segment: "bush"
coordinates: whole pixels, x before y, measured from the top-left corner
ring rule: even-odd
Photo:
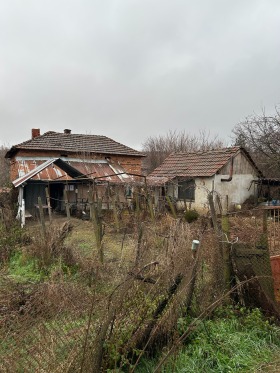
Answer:
[[[7,228],[4,224],[0,223],[0,263],[4,263],[8,262],[10,258],[14,253],[17,247],[20,243],[28,241],[28,237],[25,231],[21,228],[17,222],[16,222],[12,225]]]
[[[184,214],[184,217],[187,222],[190,223],[197,220],[199,216],[199,213],[194,209],[189,209],[191,210],[186,210]]]
[[[67,237],[71,231],[73,227],[69,222],[65,222],[63,225],[59,226],[54,225],[50,225],[46,230],[45,234],[36,232],[33,238],[33,241],[29,249],[29,253],[37,260],[38,265],[40,269],[46,269],[53,264],[62,258],[66,264],[70,265],[75,263],[71,249],[65,247],[64,242]]]

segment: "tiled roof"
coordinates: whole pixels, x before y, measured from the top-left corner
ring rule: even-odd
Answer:
[[[165,161],[150,174],[149,178],[153,179],[157,177],[168,177],[169,179],[173,177],[210,177],[217,173],[230,159],[233,156],[242,148],[238,147],[231,147],[229,148],[225,148],[207,151],[202,151],[190,153],[173,153],[165,159]]]
[[[50,150],[48,151],[57,150],[67,152],[73,152],[107,154],[127,155],[136,156],[144,156],[144,154],[140,152],[113,140],[105,136],[93,135],[75,134],[61,133],[50,131],[44,134],[14,146],[7,152],[6,157],[9,158],[19,149],[37,150]]]

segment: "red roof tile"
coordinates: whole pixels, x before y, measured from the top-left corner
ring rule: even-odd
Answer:
[[[9,158],[20,149],[37,150],[56,150],[68,152],[71,152],[107,154],[128,155],[133,156],[144,156],[144,154],[127,146],[117,142],[105,136],[77,134],[61,133],[50,131],[44,134],[14,146],[7,152],[6,157]]]
[[[165,159],[165,161],[150,174],[149,178],[153,179],[156,177],[168,177],[169,179],[173,177],[210,177],[217,173],[230,159],[233,156],[242,148],[238,147],[231,147],[229,148],[225,148],[207,151],[203,151],[190,153],[173,153]]]

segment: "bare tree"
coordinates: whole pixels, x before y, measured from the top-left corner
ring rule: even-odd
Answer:
[[[223,146],[223,141],[217,136],[211,137],[209,132],[203,131],[205,130],[199,132],[199,135],[191,135],[183,131],[179,132],[170,130],[167,134],[154,137],[148,137],[142,146],[142,150],[146,153],[146,165],[147,173],[149,173],[161,164],[169,154],[176,152],[192,152],[200,150],[208,150],[214,148],[219,148]]]
[[[0,145],[0,187],[7,186],[10,184],[9,171],[9,161],[6,157],[5,159],[5,155],[8,150],[8,148],[7,147],[2,145],[1,147]]]
[[[267,116],[264,109],[261,114],[255,114],[246,118],[246,119],[235,126],[233,130],[235,144],[245,147],[251,154],[259,167],[267,177],[280,177],[280,116],[279,109],[276,108],[275,116]]]

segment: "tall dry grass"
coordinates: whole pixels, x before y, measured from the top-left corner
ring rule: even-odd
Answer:
[[[127,216],[123,215],[122,228],[119,233],[115,233],[114,224],[105,221],[106,226],[104,240],[104,264],[100,263],[94,244],[94,234],[90,222],[84,222],[91,233],[89,247],[91,251],[85,256],[78,245],[80,241],[70,240],[68,235],[76,232],[68,225],[50,227],[45,238],[37,234],[28,249],[30,255],[35,256],[40,262],[42,267],[46,268],[59,258],[69,265],[77,266],[76,275],[67,277],[51,274],[44,282],[33,284],[17,284],[6,276],[2,278],[1,286],[3,291],[0,297],[0,333],[5,345],[0,350],[0,367],[4,372],[10,364],[15,371],[94,372],[129,370],[133,371],[143,356],[153,356],[154,352],[164,348],[169,349],[178,339],[178,319],[187,316],[195,317],[210,309],[213,302],[222,297],[224,293],[219,246],[219,238],[214,233],[210,221],[206,218],[199,218],[196,222],[189,224],[182,220],[166,215],[153,222],[146,213],[127,219],[128,225],[127,230],[125,224]],[[199,239],[200,245],[196,254],[191,249],[193,239]],[[118,248],[109,241],[117,238]]]

